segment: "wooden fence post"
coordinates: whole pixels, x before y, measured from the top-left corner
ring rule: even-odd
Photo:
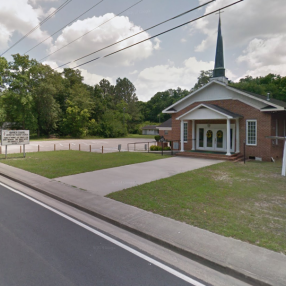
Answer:
[[[90,146],[90,153],[91,151],[91,144]]]
[[[56,144],[54,144],[54,151],[56,151]]]
[[[40,145],[38,145],[38,152],[40,152]]]
[[[103,153],[103,152],[104,148],[103,150],[104,147],[102,145],[102,155]]]
[[[71,150],[71,147],[70,149],[71,145],[69,142],[69,150]]]
[[[79,144],[79,151],[81,151],[81,144]]]

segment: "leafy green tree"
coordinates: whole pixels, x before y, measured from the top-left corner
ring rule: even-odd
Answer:
[[[102,118],[102,120],[100,124],[101,135],[108,138],[113,138],[117,137],[124,136],[127,134],[124,122],[124,120],[128,120],[128,114],[123,114],[122,112],[111,110],[107,110],[104,114]]]
[[[13,56],[13,61],[8,63],[8,70],[6,73],[4,78],[2,78],[4,85],[5,83],[8,87],[3,93],[1,99],[2,106],[5,110],[6,117],[6,121],[16,123],[20,126],[18,128],[29,129],[33,131],[37,129],[37,117],[34,110],[34,103],[33,98],[31,93],[29,73],[28,72],[31,67],[37,63],[32,60],[30,61],[28,56],[21,56],[17,54]]]
[[[200,73],[199,78],[198,76],[198,80],[197,82],[191,90],[192,92],[202,87],[208,83],[212,77],[213,75],[213,70],[203,71],[203,69]]]
[[[163,122],[170,118],[170,116],[171,115],[162,113],[162,111],[190,93],[188,90],[182,90],[179,86],[176,90],[174,89],[167,90],[163,92],[157,92],[146,104],[143,115],[144,115],[144,120],[146,121],[157,122]]]
[[[30,86],[31,93],[34,101],[34,109],[36,114],[37,120],[37,132],[39,137],[42,133],[48,135],[56,130],[61,111],[60,109],[60,105],[56,102],[55,97],[57,91],[61,86],[62,80],[59,74],[54,72],[50,67],[37,63],[29,70]]]
[[[77,106],[72,104],[72,102],[68,101],[67,104],[69,105],[66,111],[65,116],[63,119],[62,124],[62,130],[65,135],[70,135],[74,137],[83,137],[87,135],[88,133],[88,128],[91,123],[89,120],[90,115],[87,109],[81,109]]]
[[[266,96],[269,92],[271,97],[280,100],[286,101],[286,77],[282,77],[279,75],[271,74],[269,74],[263,77],[258,77],[254,78],[250,76],[246,76],[245,78],[240,79],[238,83],[231,82],[230,85],[231,86],[247,91],[255,93]]]
[[[7,60],[3,57],[0,57],[0,87],[1,89],[5,89],[5,86],[2,84],[4,84],[6,75],[8,71],[7,68],[8,70],[8,64]]]
[[[120,79],[122,78],[118,78],[114,89],[114,102],[117,107],[118,112],[122,112],[122,110],[118,110],[118,104],[123,101],[127,104],[124,108],[124,113],[129,115],[128,119],[126,120],[128,132],[133,134],[136,130],[136,125],[141,122],[142,122],[143,118],[143,117],[140,111],[140,106],[138,103],[138,98],[136,95],[136,89],[132,82],[130,81],[126,78]]]

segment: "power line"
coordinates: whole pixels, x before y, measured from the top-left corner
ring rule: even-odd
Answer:
[[[189,13],[202,7],[207,5],[212,2],[216,1],[217,0],[212,0],[210,1],[205,3],[201,5],[189,10],[182,13],[178,15],[166,20],[155,25],[139,32],[127,37],[127,38],[121,40],[114,43],[103,48],[86,55],[79,58],[73,61],[69,62],[68,62],[57,67],[58,68],[62,67],[70,63],[75,62],[103,50],[115,45],[126,40],[142,33],[159,26],[165,23],[180,17]]]
[[[118,50],[102,57],[98,57],[94,59],[83,63],[77,66],[72,68],[73,69],[77,68],[93,61],[97,60],[101,58],[105,58],[134,46],[151,39],[164,34],[171,31],[186,25],[191,23],[208,16],[217,12],[223,9],[225,9],[245,0],[240,0],[220,8],[212,12],[211,12],[199,17],[172,28],[153,36],[136,43],[126,47]]]
[[[98,28],[115,18],[120,15],[126,11],[130,9],[138,4],[144,0],[141,0],[137,2],[123,11],[118,14],[114,16],[108,20],[104,22],[98,26],[94,28],[91,30],[90,30],[81,36],[74,40],[70,42],[64,46],[60,48],[48,55],[41,59],[40,61],[42,61],[48,57],[61,50],[81,38]]]
[[[74,19],[63,27],[58,30],[44,40],[39,43],[24,53],[25,54],[26,54],[34,49],[43,43],[47,40],[52,37],[59,32],[74,22],[82,16],[91,10],[105,0],[101,0],[101,1],[94,5],[83,13],[76,18]]]
[[[8,51],[13,48],[13,47],[19,43],[28,36],[40,27],[51,18],[58,12],[71,2],[73,0],[68,0],[65,2],[60,6],[53,12],[50,14],[36,26],[34,28],[21,38],[15,43],[4,52],[0,55],[2,56]]]

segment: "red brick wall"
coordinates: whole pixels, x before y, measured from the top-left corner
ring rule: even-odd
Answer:
[[[273,146],[271,140],[264,137],[272,135],[275,135],[275,130],[273,131],[273,123],[277,117],[279,120],[279,133],[282,136],[283,121],[286,117],[286,112],[278,112],[274,114],[269,112],[267,113],[250,106],[237,100],[217,100],[213,101],[208,101],[207,104],[214,104],[235,113],[239,114],[244,117],[239,119],[240,131],[240,153],[244,153],[243,147],[246,136],[246,120],[251,119],[257,119],[257,146],[246,146],[245,150],[246,158],[252,157],[260,157],[265,161],[269,161],[273,157],[277,157],[281,158],[283,150],[282,142],[277,146]],[[175,119],[203,102],[197,102],[172,115],[172,132],[168,135],[168,140],[180,140],[180,120]],[[188,142],[184,145],[185,150],[191,150],[192,146],[192,121],[188,121]],[[209,124],[226,123],[226,120],[206,120],[204,121],[196,121],[196,124],[202,123]],[[234,119],[231,124],[235,123]]]
[[[172,139],[172,130],[168,130],[168,135],[167,133],[166,135],[164,130],[159,130],[159,135],[164,137],[166,140],[171,141]]]
[[[286,111],[284,112],[280,112],[272,113],[271,130],[271,134],[272,136],[276,136],[276,119],[278,122],[278,136],[282,136],[280,137],[286,136],[286,134],[283,132],[286,132],[284,124],[286,124]],[[284,141],[280,140],[272,140],[268,139],[271,141],[271,156],[275,159],[283,157]]]

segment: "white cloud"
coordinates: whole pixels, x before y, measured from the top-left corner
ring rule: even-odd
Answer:
[[[27,33],[40,23],[39,18],[44,12],[40,9],[35,9],[30,5],[28,0],[18,0],[16,1],[0,1],[0,17],[1,21],[0,26],[0,50],[3,51],[8,48],[8,46],[14,44],[10,42],[11,38],[16,31],[23,35]],[[27,37],[34,39],[41,40],[47,37],[47,33],[42,31],[41,29],[37,29]]]
[[[168,64],[164,65],[159,65],[147,68],[140,72],[136,81],[135,80],[135,85],[137,90],[137,94],[140,100],[145,101],[149,100],[156,92],[160,91],[164,91],[171,88],[175,88],[179,87],[190,90],[196,82],[199,75],[199,71],[212,69],[214,65],[214,62],[208,62],[198,61],[196,58],[192,57],[186,60],[185,60],[183,65],[179,67],[172,66]]]
[[[161,40],[157,38],[154,39],[156,40],[154,40],[156,44],[155,44],[154,48],[155,50],[159,50],[162,48],[160,46]]]
[[[175,64],[175,62],[169,59],[167,61],[169,66],[174,66]]]
[[[222,32],[228,47],[236,47],[245,45],[256,37],[260,38],[261,37],[272,38],[273,35],[284,34],[286,30],[285,12],[286,8],[286,0],[252,0],[250,1],[243,1],[225,10],[221,17],[222,19]],[[191,25],[191,32],[195,30],[199,33],[202,33],[206,36],[196,48],[196,52],[205,51],[206,49],[215,45],[217,33],[218,15],[211,15],[196,22]],[[205,14],[220,8],[233,2],[232,0],[217,0],[206,7]],[[206,2],[200,0],[201,3]]]
[[[133,24],[128,17],[123,16],[119,16],[98,28],[77,41],[61,50],[50,57],[53,60],[63,63],[69,61],[116,42],[138,32],[142,31],[142,28]],[[53,52],[67,44],[113,17],[114,17],[114,13],[108,13],[103,16],[88,18],[84,20],[79,20],[63,30],[61,34],[56,40],[54,46],[49,51],[49,53]],[[124,65],[126,66],[134,64],[135,61],[148,58],[152,54],[153,48],[160,46],[158,41],[154,47],[151,41],[147,41],[126,50],[101,60],[99,62],[110,66],[119,65]],[[126,47],[149,37],[148,33],[145,32],[137,36],[129,39],[90,57],[86,60],[101,56]]]
[[[52,68],[54,69],[58,67],[57,63],[53,61],[45,61],[41,63],[44,65],[48,65]],[[58,72],[62,72],[64,70],[62,68],[58,68],[57,70]]]
[[[132,75],[139,73],[138,72],[138,70],[133,70],[135,71],[129,73]]]
[[[28,2],[32,4],[37,4],[41,2],[56,2],[60,0],[29,0]]]
[[[265,40],[256,38],[252,40],[244,51],[242,55],[237,59],[238,63],[246,62],[249,69],[245,75],[258,76],[266,75],[269,73],[279,74],[282,75],[286,75],[286,56],[285,52],[286,40],[286,35],[281,35]]]
[[[285,53],[286,37],[285,33],[286,29],[285,13],[286,7],[286,0],[253,0],[241,2],[225,10],[221,16],[222,20],[222,32],[224,39],[225,54],[229,50],[233,51],[232,57],[241,68],[243,67],[244,71],[240,71],[240,75],[262,76],[271,73],[286,75],[286,64]],[[217,34],[218,15],[211,15],[190,25],[192,33],[204,34],[204,37],[194,50],[197,52],[202,52],[215,47]],[[217,0],[206,7],[205,14],[220,8],[233,2],[232,0]],[[245,67],[249,68],[245,73]],[[229,77],[233,76],[228,73]],[[205,2],[200,0],[200,3]]]
[[[182,38],[181,41],[183,43],[187,42],[188,41],[184,38]]]
[[[111,84],[113,83],[113,79],[109,77],[107,77],[93,73],[88,72],[86,69],[81,69],[80,67],[79,70],[84,79],[83,78],[83,82],[89,85],[94,86],[94,85],[99,83],[103,78],[107,79]],[[57,72],[63,72],[63,68],[57,68],[58,67],[57,63],[53,61],[46,61],[41,64],[45,65],[49,65],[51,68],[56,69]]]
[[[89,85],[94,86],[94,85],[99,83],[103,78],[107,79],[112,85],[113,83],[113,82],[112,78],[108,77],[104,77],[104,76],[92,73],[89,73],[87,70],[83,69],[79,69],[81,72],[81,74],[84,78],[83,82]]]

